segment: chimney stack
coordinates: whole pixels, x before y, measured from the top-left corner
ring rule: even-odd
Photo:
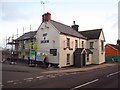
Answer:
[[[51,14],[48,12],[42,15],[42,22],[46,22],[51,20]]]
[[[78,30],[79,26],[80,25],[76,25],[74,20],[73,23],[72,28],[78,32],[79,28]]]

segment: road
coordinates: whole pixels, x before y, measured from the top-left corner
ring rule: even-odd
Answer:
[[[58,73],[54,73],[50,74],[48,73],[44,74],[40,72],[47,71],[47,69],[44,69],[24,66],[19,67],[11,65],[3,65],[3,82],[2,84],[3,88],[68,88],[68,90],[75,90],[79,88],[118,88],[119,79],[118,76],[120,74],[120,70],[118,70],[118,65],[116,65],[108,67],[101,68],[92,70],[79,72],[74,72],[66,73],[68,72]]]

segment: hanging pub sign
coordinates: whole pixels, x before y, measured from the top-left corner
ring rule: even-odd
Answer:
[[[50,54],[54,55],[52,56],[57,56],[57,49],[50,49]]]

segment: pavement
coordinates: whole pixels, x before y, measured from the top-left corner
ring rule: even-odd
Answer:
[[[116,63],[105,63],[98,65],[89,65],[81,68],[75,67],[71,67],[57,68],[50,67],[48,68],[43,68],[38,66],[34,67],[29,67],[28,64],[21,62],[17,62],[17,64],[15,65],[9,65],[6,67],[10,66],[8,67],[14,67],[12,66],[16,67],[13,69],[16,70],[16,69],[20,71],[22,70],[26,71],[37,72],[45,74],[60,73],[64,73],[79,72],[83,72],[92,70],[99,69],[107,67],[110,67],[116,65],[120,65],[120,64]],[[9,64],[9,62],[5,62],[4,64]]]
[[[120,65],[117,63],[102,63],[104,64],[96,65],[90,65],[80,68],[73,67],[69,67],[61,68],[57,70],[54,70],[42,72],[43,73],[50,73],[48,74],[52,73],[50,74],[55,73],[64,73],[65,71],[65,73],[78,72],[83,72],[92,70],[99,69],[107,67],[110,67],[116,65]]]

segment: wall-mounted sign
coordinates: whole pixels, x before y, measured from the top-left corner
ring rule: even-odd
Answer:
[[[44,60],[42,56],[42,53],[41,52],[37,52],[36,59],[36,61],[42,61],[43,63]]]
[[[50,49],[50,54],[54,55],[52,56],[57,56],[57,49]]]
[[[42,39],[41,43],[49,43],[49,40],[46,40],[47,34],[48,33],[44,33],[43,36],[43,41]]]

